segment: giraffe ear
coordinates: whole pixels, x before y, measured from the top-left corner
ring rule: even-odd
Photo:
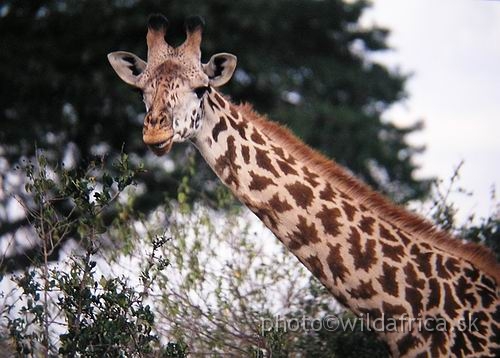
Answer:
[[[204,72],[208,75],[211,86],[215,87],[219,87],[223,85],[229,81],[233,74],[237,63],[237,59],[234,55],[226,53],[220,53],[212,56],[210,60],[207,64],[202,64]]]
[[[138,84],[138,79],[139,75],[143,72],[146,67],[147,63],[141,59],[137,56],[131,53],[122,51],[118,51],[107,54],[108,59],[111,65],[120,78],[126,83],[135,87],[139,87]]]

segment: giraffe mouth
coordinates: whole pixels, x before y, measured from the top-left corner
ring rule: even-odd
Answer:
[[[148,144],[148,146],[153,153],[158,156],[160,156],[164,155],[170,151],[173,143],[173,137],[171,137],[165,141],[161,141],[156,143]]]

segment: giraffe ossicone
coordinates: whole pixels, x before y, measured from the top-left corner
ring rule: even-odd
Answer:
[[[422,357],[431,356],[500,356],[500,266],[491,253],[482,246],[471,243],[466,244],[435,228],[425,220],[393,204],[354,178],[343,168],[309,148],[284,128],[255,113],[249,105],[234,105],[216,90],[229,81],[236,67],[236,56],[225,53],[213,55],[207,64],[200,63],[203,20],[193,17],[186,21],[186,41],[178,47],[172,47],[165,40],[169,21],[161,15],[154,15],[149,18],[146,40],[148,48],[147,63],[134,54],[121,51],[110,53],[107,57],[120,79],[142,91],[147,111],[143,127],[143,140],[157,156],[168,153],[174,142],[191,141],[217,175],[244,204],[248,206],[300,261],[326,286],[336,299],[371,324],[402,322],[397,330],[375,328],[394,356]]]

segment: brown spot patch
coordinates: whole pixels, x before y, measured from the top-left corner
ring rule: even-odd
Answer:
[[[265,140],[262,137],[256,129],[254,128],[250,138],[254,143],[262,145],[266,144]]]
[[[295,165],[296,163],[296,159],[291,155],[289,155],[287,156],[283,149],[283,148],[273,145],[271,145],[271,147],[272,151],[284,161],[290,164],[291,165]]]
[[[410,350],[412,348],[418,345],[422,341],[418,338],[413,336],[411,332],[410,332],[397,341],[398,352],[401,356],[405,356]],[[425,354],[425,357],[427,357],[427,354]]]
[[[477,300],[474,294],[471,289],[472,289],[472,285],[463,277],[459,277],[457,281],[454,283],[455,291],[457,295],[463,303],[468,303],[472,306],[475,306],[477,304]]]
[[[279,177],[279,173],[276,170],[272,164],[267,152],[264,150],[257,148],[255,148],[256,154],[256,162],[259,167],[268,171],[272,173],[275,177]]]
[[[324,228],[326,234],[328,234],[334,237],[338,236],[340,233],[340,228],[342,225],[338,220],[341,216],[341,211],[337,208],[329,208],[325,205],[323,205],[321,210],[316,216],[321,222]]]
[[[405,246],[408,246],[411,242],[411,241],[408,237],[408,236],[404,234],[401,230],[397,230],[396,232],[399,237]]]
[[[320,199],[330,202],[333,202],[333,200],[336,196],[335,192],[332,189],[330,184],[328,183],[327,182],[324,188],[320,193]]]
[[[279,195],[276,193],[269,201],[268,203],[271,208],[276,211],[280,213],[293,209],[293,208],[288,202],[284,200],[280,200]]]
[[[357,210],[355,207],[346,201],[342,201],[342,207],[349,221],[352,221]]]
[[[425,281],[423,278],[419,278],[417,271],[415,269],[414,265],[410,263],[407,263],[403,270],[406,276],[406,281],[408,285],[408,286],[413,287],[420,289],[424,289],[425,285]]]
[[[382,309],[386,316],[387,317],[398,317],[402,315],[407,313],[406,309],[401,305],[397,304],[393,305],[388,302],[383,302],[382,305]]]
[[[395,242],[399,242],[399,240],[393,235],[391,233],[384,225],[380,224],[379,225],[379,233],[380,237],[389,241]]]
[[[421,243],[421,247],[429,251],[432,251],[432,246],[431,248],[430,244],[423,242]]]
[[[245,163],[245,164],[249,164],[250,162],[250,158],[249,147],[245,145],[242,145],[241,148],[242,156]]]
[[[309,257],[305,259],[304,260],[305,265],[308,267],[312,274],[323,282],[326,282],[327,278],[322,264],[318,257],[314,255]]]
[[[229,117],[228,116],[228,120],[232,128],[238,131],[240,137],[246,140],[246,132],[245,130],[247,126],[247,123],[243,121],[235,121],[233,118]]]
[[[405,290],[405,297],[407,301],[410,305],[412,309],[413,315],[413,317],[419,317],[419,316],[423,310],[423,296],[420,290],[419,290],[414,287],[408,286]]]
[[[426,308],[428,311],[432,308],[437,307],[435,308],[439,307],[441,298],[441,290],[440,285],[437,279],[435,278],[430,278],[428,281],[429,288],[429,292],[427,302]]]
[[[459,331],[461,330],[456,330],[453,345],[451,348],[451,351],[455,357],[461,357],[468,356],[473,353],[472,352],[467,346],[465,337],[464,332]]]
[[[383,274],[376,279],[381,285],[384,291],[395,297],[398,297],[398,283],[396,277],[397,272],[399,268],[383,263]]]
[[[414,260],[417,264],[419,268],[419,270],[423,272],[423,274],[427,277],[431,277],[433,276],[431,263],[433,252],[425,252],[421,251],[418,245],[419,244],[413,244],[413,245],[410,250],[410,253],[415,256]]]
[[[288,163],[284,161],[278,159],[277,162],[277,163],[281,170],[285,175],[298,175],[297,171]]]
[[[295,251],[304,245],[307,245],[311,243],[315,243],[320,241],[316,227],[314,223],[308,224],[307,219],[299,214],[298,218],[300,222],[296,226],[297,230],[293,231],[289,237],[291,241],[289,246],[291,250]]]
[[[236,162],[237,155],[236,150],[235,140],[233,136],[229,136],[227,140],[227,145],[228,147],[225,153],[218,158],[216,160],[214,167],[216,173],[220,175],[228,186],[233,184],[238,188],[239,184],[237,173],[241,166],[237,165]],[[224,178],[223,174],[226,169],[228,169],[228,175]]]
[[[372,217],[363,215],[358,225],[358,226],[361,230],[362,231],[369,235],[372,235],[374,231],[373,225],[375,221],[376,220]]]
[[[494,319],[496,318],[494,313],[492,318],[488,317],[490,316],[485,312],[480,310],[480,311],[473,312],[470,316],[470,321],[472,322],[476,322],[476,323],[475,327],[469,330],[469,334],[474,332],[484,337],[488,332],[488,327],[492,321],[493,320],[496,324],[498,321]]]
[[[361,237],[358,231],[355,227],[351,227],[351,233],[349,237],[349,242],[351,246],[349,252],[353,257],[355,270],[362,269],[368,272],[371,266],[373,266],[377,261],[375,250],[376,243],[374,239],[369,239],[365,240],[364,248],[361,242]]]
[[[396,262],[401,262],[402,258],[405,256],[403,248],[401,245],[395,246],[389,245],[381,241],[380,242],[382,249],[382,251],[384,256],[389,258]]]
[[[341,283],[345,282],[345,277],[349,274],[349,270],[347,268],[344,264],[341,252],[341,245],[339,244],[334,245],[328,244],[330,251],[327,258],[327,262],[333,277],[335,285],[338,285],[337,280]]]
[[[295,201],[297,205],[304,209],[310,206],[313,200],[313,192],[311,188],[297,181],[293,184],[289,184],[285,185],[285,187]]]
[[[319,176],[318,174],[311,172],[310,172],[308,168],[304,166],[303,168],[302,166],[302,170],[304,174],[305,180],[314,188],[318,186],[319,184],[320,183],[316,180]]]
[[[349,200],[347,201],[352,201],[352,197],[344,192],[340,192],[340,196],[344,199]]]
[[[235,106],[230,106],[230,112],[231,116],[235,119],[238,119],[239,116],[238,113],[234,107]]]
[[[219,106],[219,108],[225,108],[225,102],[221,96],[216,92],[212,92],[214,93],[214,97],[217,102]]]
[[[209,105],[213,111],[221,109],[220,108],[213,100],[211,96],[208,96],[207,99]]]
[[[262,221],[266,224],[266,225],[274,227],[272,228],[277,228],[277,224],[276,219],[272,211],[260,208],[257,208],[249,206],[249,207],[257,216]]]
[[[360,284],[356,287],[351,289],[352,290],[347,290],[354,299],[369,299],[376,295],[377,293],[375,289],[373,287],[371,281],[364,282],[363,280],[360,280]]]
[[[424,323],[424,328],[421,333],[424,337],[431,337],[427,340],[430,349],[431,357],[437,357],[448,356],[446,351],[447,341],[447,334],[451,328],[449,322],[445,321],[441,315],[437,314],[435,317],[431,316],[425,316],[424,319],[425,325]],[[444,326],[442,322],[446,322]]]
[[[481,301],[481,303],[484,308],[488,308],[497,301],[497,297],[496,290],[489,287],[487,287],[483,285],[477,285],[477,293],[479,294]]]
[[[466,277],[470,278],[471,282],[474,282],[478,280],[479,278],[479,274],[478,270],[477,270],[471,266],[471,268],[466,268],[464,269],[464,273]]]
[[[272,145],[271,147],[274,152],[277,155],[284,160],[286,160],[285,154],[282,148]]]
[[[456,259],[452,257],[448,257],[446,260],[445,264],[446,270],[451,273],[449,274],[455,275],[459,273],[460,273],[460,262]]]
[[[458,312],[457,311],[461,306],[456,302],[452,292],[452,290],[449,284],[448,283],[444,283],[443,285],[444,289],[444,310],[449,317],[453,319],[457,317],[458,316]]]
[[[258,175],[258,174],[253,171],[248,172],[252,178],[249,187],[250,190],[261,191],[265,189],[270,185],[276,185],[272,179],[265,176]]]
[[[221,116],[218,123],[213,127],[212,132],[212,136],[215,142],[216,141],[217,142],[220,132],[227,130],[227,128],[228,128],[224,117],[222,116]]]
[[[439,254],[436,254],[435,257],[435,271],[439,277],[441,277],[445,279],[449,279],[451,276],[447,271],[443,263],[443,256]]]

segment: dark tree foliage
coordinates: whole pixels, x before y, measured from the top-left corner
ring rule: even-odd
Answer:
[[[0,6],[0,163],[2,192],[8,194],[0,196],[0,236],[13,233],[28,223],[25,219],[11,220],[5,212],[11,194],[26,195],[22,189],[23,183],[12,179],[15,166],[22,158],[33,157],[36,148],[43,149],[46,156],[78,170],[97,156],[117,157],[122,150],[133,155],[130,159],[145,163],[145,170],[137,180],[148,188],[136,205],[144,212],[154,209],[166,196],[174,197],[179,186],[186,145],[177,145],[170,157],[178,164],[172,172],[167,172],[160,166],[166,159],[154,160],[142,142],[141,130],[144,108],[139,95],[122,83],[108,64],[105,54],[117,50],[131,51],[145,58],[146,19],[151,12],[162,12],[170,18],[168,41],[175,45],[184,40],[182,24],[186,16],[197,13],[205,18],[207,26],[202,47],[204,61],[215,52],[227,51],[237,55],[239,62],[235,77],[224,90],[237,102],[252,102],[257,110],[288,126],[306,142],[347,167],[377,189],[387,193],[398,201],[421,197],[427,192],[428,182],[413,178],[415,165],[412,159],[419,150],[406,142],[407,135],[420,127],[399,128],[382,120],[381,115],[386,108],[405,97],[404,85],[406,77],[368,60],[367,53],[386,49],[388,30],[376,27],[362,29],[357,22],[369,3],[363,0],[346,3],[340,0],[286,0],[274,1],[252,0],[239,1],[223,0],[206,1],[112,0],[6,0]],[[206,183],[217,182],[204,164],[200,164],[193,185],[206,199],[213,195]],[[62,202],[59,210],[69,210]]]
[[[480,224],[476,226],[472,226],[464,229],[463,237],[468,240],[480,243],[482,243],[487,246],[492,250],[496,257],[498,262],[500,259],[500,217],[497,212],[497,214],[483,220]]]
[[[384,341],[379,339],[375,332],[367,330],[366,327],[362,328],[358,322],[354,329],[344,330],[340,328],[334,331],[324,329],[307,334],[300,337],[297,346],[301,348],[306,356],[320,358],[334,357],[353,358],[390,357],[389,349]]]

